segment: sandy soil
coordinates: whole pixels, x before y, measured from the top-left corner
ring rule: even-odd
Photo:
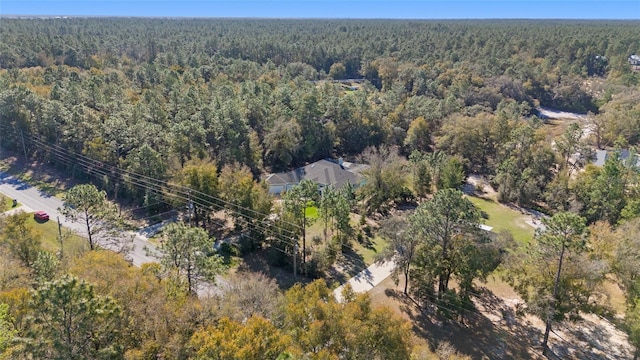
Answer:
[[[584,120],[587,118],[587,114],[580,114],[569,112],[567,112],[555,109],[544,107],[535,108],[541,116],[552,119],[576,120]]]
[[[488,180],[483,177],[478,175],[473,174],[469,175],[464,186],[464,192],[468,194],[483,197],[490,198],[495,200],[497,196],[497,192],[490,185]]]
[[[445,319],[436,315],[434,309],[418,307],[411,299],[402,294],[403,279],[396,285],[392,279],[388,278],[369,292],[374,306],[387,306],[412,323],[415,347],[429,346],[432,350],[442,343],[450,343],[457,352],[468,356],[473,360],[496,359],[543,359],[540,346],[545,324],[535,316],[521,314],[522,301],[508,285],[500,281],[491,282],[484,287],[479,287],[474,300],[477,311],[466,311],[463,323]],[[590,314],[583,314],[581,320],[554,325],[549,342],[552,353],[549,359],[595,359],[599,360],[632,359],[634,349],[629,345],[626,335],[606,319]]]

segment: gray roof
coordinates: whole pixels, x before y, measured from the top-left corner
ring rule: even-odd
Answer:
[[[596,158],[594,162],[594,165],[602,167],[605,163],[607,158],[617,150],[596,150]],[[624,162],[630,155],[629,149],[620,149],[619,152],[620,159]],[[640,168],[640,157],[636,156],[636,162],[635,166]]]
[[[606,160],[607,154],[607,150],[596,150],[596,158],[594,162],[594,165],[599,166],[604,166],[604,164]]]
[[[359,185],[362,178],[359,174],[346,170],[343,166],[328,160],[320,160],[316,162],[296,169],[288,172],[271,174],[266,177],[265,181],[270,185],[280,185],[295,184],[304,179],[311,180],[321,185],[326,186],[330,184],[339,189],[348,182],[354,185]]]

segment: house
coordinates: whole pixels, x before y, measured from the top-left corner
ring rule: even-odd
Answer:
[[[600,167],[604,166],[607,159],[615,153],[615,151],[619,151],[619,155],[620,159],[624,162],[629,158],[630,154],[629,149],[622,149],[620,150],[596,150],[596,156],[595,160],[593,164]],[[640,158],[637,154],[633,155],[636,161],[635,167],[640,167]]]
[[[633,70],[640,70],[640,56],[636,55],[637,54],[633,54],[629,56],[628,61],[632,67]]]
[[[336,188],[341,188],[348,183],[358,187],[362,181],[362,176],[356,172],[363,167],[351,163],[345,162],[341,159],[337,162],[330,160],[324,159],[296,169],[288,172],[268,174],[265,178],[265,182],[269,185],[269,193],[274,194],[280,194],[290,189],[304,179],[311,180],[319,184],[320,189],[331,184]]]

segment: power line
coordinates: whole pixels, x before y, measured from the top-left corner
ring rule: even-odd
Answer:
[[[159,194],[163,194],[167,195],[164,190],[171,190],[179,196],[179,200],[187,198],[191,195],[195,201],[205,206],[216,206],[218,210],[227,210],[249,220],[256,220],[259,218],[246,214],[242,213],[238,210],[245,210],[266,217],[269,215],[229,202],[229,201],[182,186],[168,183],[168,182],[133,173],[89,158],[83,155],[72,153],[72,158],[69,151],[56,145],[50,145],[36,138],[32,139],[36,146],[45,148],[53,153],[56,157],[69,165],[75,165],[74,160],[89,173],[96,173],[103,176],[109,177],[115,181],[129,182],[146,190],[151,190]],[[119,179],[112,177],[117,174],[130,177]],[[215,203],[220,202],[239,209],[237,210]],[[296,226],[293,223],[288,225]],[[193,196],[194,192],[197,196]]]
[[[289,246],[293,247],[297,244],[291,239],[297,235],[290,230],[275,226],[270,227],[261,225],[260,219],[256,219],[248,215],[245,215],[251,220],[258,220],[258,223],[250,223],[250,226],[261,231],[266,234],[277,235],[274,231],[284,231],[287,235],[276,236],[277,240]],[[133,178],[129,179],[133,184],[145,189],[153,191],[161,195],[168,195],[179,200],[186,201],[190,200],[188,193],[180,192],[176,193],[168,192],[163,192],[163,188],[159,184],[155,184],[142,180]],[[108,177],[112,175],[105,168],[107,165],[96,166],[96,163],[104,164],[83,156],[81,159],[76,159],[78,164],[84,168],[90,174],[106,176]],[[45,143],[37,139],[32,139],[41,146],[49,148],[59,159],[70,165],[77,164],[69,156],[67,151],[58,146],[52,147]],[[221,205],[200,197],[194,197],[193,200],[199,205],[209,210],[229,210]],[[356,261],[355,266],[361,270],[368,268],[362,265],[358,265],[362,260],[354,256],[347,253],[342,253],[341,255]],[[241,235],[247,237],[257,242],[258,240],[245,233]],[[224,224],[213,221],[219,226],[224,227]],[[280,250],[276,245],[270,247]],[[172,205],[165,201],[161,201],[167,204]]]
[[[169,196],[181,201],[188,201],[192,190],[188,188],[178,189],[166,182],[142,175],[123,170],[79,154],[74,153],[57,145],[51,145],[34,136],[29,136],[30,145],[34,145],[38,148],[46,151],[53,155],[57,160],[62,162],[66,165],[73,166],[79,165],[86,173],[104,181],[105,179],[132,184],[140,188],[160,195]],[[194,196],[195,203],[201,207],[211,211],[228,211],[240,218],[244,218],[248,223],[249,228],[257,229],[265,235],[276,236],[281,242],[291,245],[290,238],[296,236],[292,231],[275,225],[266,225],[261,222],[262,220],[234,209],[230,209],[207,198],[205,196],[233,206],[241,210],[246,210],[266,217],[266,215],[212,196],[194,190],[194,192],[203,196]],[[256,241],[258,240],[246,234],[242,235]],[[120,179],[114,178],[116,174],[124,177]],[[281,233],[288,234],[286,237],[282,237]],[[171,206],[173,204],[160,200]]]
[[[73,152],[59,145],[49,143],[33,135],[27,135],[26,140],[32,145],[53,155],[55,159],[70,167],[79,166],[89,175],[93,176],[102,181],[108,180],[133,185],[143,190],[152,192],[163,197],[170,197],[183,202],[191,201],[200,207],[213,212],[218,211],[228,211],[238,219],[244,219],[249,227],[260,231],[266,236],[271,236],[285,245],[295,247],[297,242],[293,239],[299,235],[292,230],[264,221],[269,215],[257,211],[231,202],[224,199],[183,186],[132,172],[91,158],[87,156]],[[367,266],[357,265],[363,260],[347,253],[340,254],[356,261],[355,266],[365,270]],[[301,226],[279,219],[283,224],[301,231]],[[248,234],[244,233],[240,235],[255,241],[259,241]],[[156,203],[164,203],[173,208],[173,204],[161,199]],[[286,254],[287,253],[272,244],[271,247]],[[224,224],[208,219],[223,228]]]
[[[177,184],[172,184],[164,180],[157,179],[144,175],[139,174],[101,162],[80,154],[74,153],[57,145],[48,144],[38,139],[31,135],[30,137],[37,141],[42,145],[47,146],[51,146],[59,148],[63,151],[72,154],[77,158],[81,158],[85,160],[85,162],[93,163],[93,165],[105,168],[109,168],[117,173],[134,177],[137,177],[139,181],[142,181],[152,185],[169,187],[176,191],[180,191],[184,194],[186,192],[192,194],[197,194],[202,199],[210,198],[210,201],[219,202],[228,205],[230,208],[225,208],[226,210],[235,211],[243,210],[261,217],[267,217],[269,214],[262,213],[255,210],[240,205],[213,195],[207,194],[185,186]],[[301,230],[300,226],[296,224],[287,222],[287,224]],[[237,208],[238,210],[229,209],[231,208]]]

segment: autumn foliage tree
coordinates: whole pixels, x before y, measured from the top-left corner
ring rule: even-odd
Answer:
[[[387,147],[382,147],[378,149],[372,148],[367,148],[363,154],[363,161],[370,166],[362,173],[365,180],[363,185],[357,189],[357,194],[362,200],[366,213],[386,212],[393,203],[402,201],[406,196],[410,194],[406,187],[406,171],[403,171],[408,162],[399,156],[397,148]]]
[[[333,293],[321,279],[306,286],[296,285],[285,294],[284,332],[292,336],[294,342],[303,354],[318,358],[329,358],[334,357],[384,359],[388,358],[409,359],[411,346],[409,340],[407,323],[393,316],[387,308],[373,308],[367,296],[363,295],[348,299],[345,303],[337,303]]]
[[[366,295],[348,296],[345,303],[338,303],[333,294],[324,281],[319,280],[305,286],[298,284],[286,291],[280,314],[271,320],[256,314],[240,322],[224,317],[217,322],[199,329],[191,336],[190,345],[195,359],[232,359],[297,358],[330,359],[338,358],[353,359],[367,358],[374,359],[410,359],[411,347],[408,324],[394,315],[387,308],[374,308]]]
[[[275,359],[292,345],[291,338],[285,334],[267,319],[260,317],[250,317],[245,323],[236,322],[227,318],[223,318],[214,326],[212,325],[195,332],[190,341],[190,345],[194,350],[194,359],[257,360],[268,358]]]

